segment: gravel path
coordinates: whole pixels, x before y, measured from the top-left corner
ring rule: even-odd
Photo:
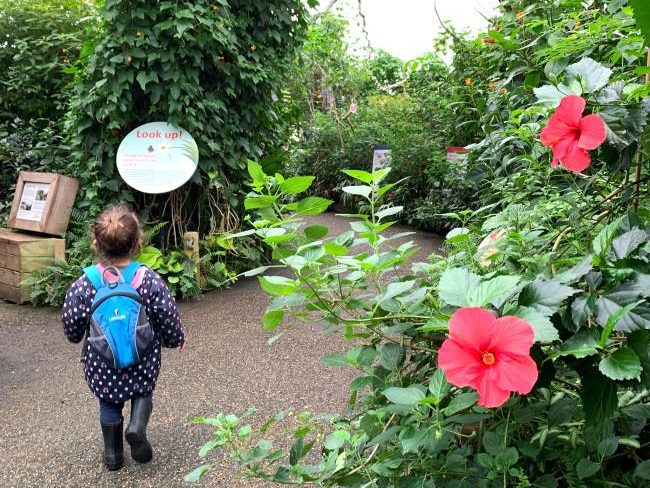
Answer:
[[[210,292],[198,300],[179,304],[189,342],[188,352],[180,357],[177,351],[165,351],[149,432],[155,452],[153,462],[140,466],[130,460],[127,447],[125,451],[125,468],[112,474],[103,468],[97,402],[86,386],[77,360],[79,347],[65,341],[56,309],[39,309],[0,302],[0,418],[4,421],[0,431],[0,487],[181,487],[183,475],[202,463],[197,454],[198,448],[211,437],[208,427],[189,425],[188,420],[195,416],[211,416],[221,411],[241,413],[251,406],[257,407],[260,419],[285,409],[299,411],[306,406],[317,412],[338,412],[345,408],[350,371],[323,367],[319,362],[321,356],[342,350],[346,347],[337,337],[323,336],[316,325],[292,330],[270,347],[259,322],[268,299],[254,278],[238,282],[231,289]],[[272,485],[236,478],[228,465],[222,465],[207,477],[202,486],[228,487],[263,487]],[[423,250],[417,258],[422,259],[439,245],[439,239],[431,234],[419,233],[412,237]],[[330,226],[332,236],[349,228],[347,221],[328,213],[311,220]],[[392,232],[403,232],[405,228],[395,228]]]

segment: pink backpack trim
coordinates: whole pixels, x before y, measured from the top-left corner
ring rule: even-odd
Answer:
[[[135,274],[133,279],[130,284],[133,288],[138,289],[142,285],[147,269],[145,265],[139,267]],[[114,283],[118,281],[118,277],[109,271],[110,272],[106,274],[106,278],[109,283]],[[101,275],[103,274],[106,268],[100,264],[96,265]]]

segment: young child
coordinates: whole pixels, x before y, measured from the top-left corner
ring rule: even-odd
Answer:
[[[84,368],[86,382],[99,401],[100,420],[104,443],[104,461],[109,470],[119,470],[123,463],[123,420],[122,411],[126,401],[131,400],[131,415],[125,436],[131,448],[131,455],[134,460],[143,463],[150,461],[153,453],[146,436],[146,429],[152,408],[152,396],[161,365],[161,347],[185,349],[185,338],[174,299],[162,279],[148,267],[134,265],[129,267],[133,256],[140,251],[143,235],[138,216],[123,204],[105,209],[92,226],[93,250],[98,258],[97,270],[110,284],[118,280],[110,266],[127,274],[126,268],[137,269],[130,285],[137,290],[153,333],[151,345],[137,364],[121,369],[102,360],[86,340],[82,349],[81,358]],[[85,272],[68,290],[62,312],[62,320],[66,337],[76,344],[89,334],[91,309],[97,290]]]

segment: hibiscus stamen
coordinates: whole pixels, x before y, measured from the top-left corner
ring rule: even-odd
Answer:
[[[493,365],[496,361],[496,359],[493,353],[488,351],[482,353],[481,357],[484,364],[490,366],[488,365]]]

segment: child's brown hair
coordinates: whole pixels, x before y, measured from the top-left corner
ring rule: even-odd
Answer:
[[[143,239],[143,232],[138,216],[125,203],[108,207],[101,213],[92,226],[93,250],[100,258],[110,262],[116,259],[132,257],[141,250]]]

